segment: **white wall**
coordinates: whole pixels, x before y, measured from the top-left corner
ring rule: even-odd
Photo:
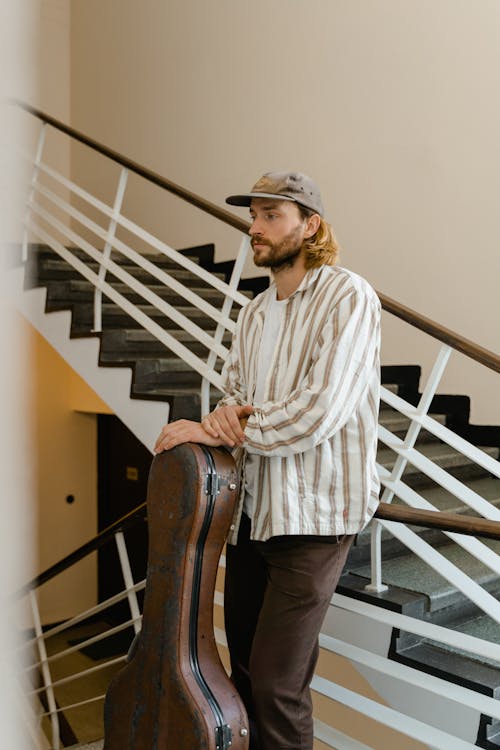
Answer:
[[[228,0],[172,0],[168,3],[127,0],[74,0],[72,7],[72,124],[219,204],[229,192],[248,188],[264,170],[291,167],[311,173],[321,185],[328,213],[343,247],[342,262],[367,277],[378,289],[491,349],[499,350],[497,283],[499,270],[500,213],[496,205],[500,187],[500,98],[500,4],[494,0],[328,0],[255,0],[251,3]],[[217,239],[221,259],[231,253],[237,241],[234,232],[223,230],[175,200],[135,189],[127,204],[131,215],[138,216],[177,246]],[[475,418],[500,420],[500,404],[492,412],[496,381],[458,356],[446,390],[474,393]],[[385,362],[429,362],[419,337],[398,326],[390,325],[385,337]],[[89,159],[75,153],[73,169],[81,181],[112,197],[116,174],[90,175]]]

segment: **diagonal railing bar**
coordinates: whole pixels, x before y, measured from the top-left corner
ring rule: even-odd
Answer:
[[[150,332],[168,348],[188,363],[191,367],[202,375],[206,375],[215,386],[221,389],[221,379],[217,372],[207,372],[204,362],[195,355],[185,346],[145,314],[133,305],[122,295],[106,282],[101,284],[103,290],[109,298],[120,306],[135,320],[144,328]],[[29,222],[30,229],[44,241],[71,265],[78,269],[83,276],[96,285],[98,281],[97,275],[91,271],[82,263],[67,251],[65,247],[33,222]]]
[[[141,268],[145,270],[163,284],[171,289],[231,332],[235,331],[235,324],[224,310],[220,310],[207,302],[197,294],[120,240],[115,237],[110,241],[113,248]],[[40,188],[39,193],[50,199],[61,208],[66,208],[69,215],[74,218],[100,238],[104,239],[106,235],[105,231],[79,211],[62,200],[48,189]],[[110,259],[106,258],[99,261],[104,269],[112,269],[121,279],[144,297],[153,303],[159,298],[147,287],[130,274],[124,270]],[[95,260],[99,251],[75,233],[75,237],[81,245],[80,249],[92,248],[93,251],[91,257]],[[99,281],[96,287],[99,291],[104,280],[103,275],[99,273]],[[216,345],[216,339],[214,335],[214,345]],[[248,298],[242,297],[247,303]]]
[[[104,640],[134,625],[136,620],[132,618],[99,634],[84,640],[75,645],[50,655],[46,658],[46,663],[52,663],[59,660],[64,657],[88,647],[89,646]],[[27,673],[37,668],[42,666],[43,661],[41,661],[24,668]],[[142,614],[138,619],[142,620]]]
[[[104,700],[106,694],[102,694],[86,700],[84,700],[66,705],[60,706],[55,709],[54,713],[60,713],[69,711],[79,707],[87,705]],[[40,714],[40,718],[47,716],[52,715],[52,711],[46,711]]]
[[[119,215],[117,220],[121,227],[143,240],[153,248],[218,291],[226,295],[230,295],[234,301],[241,305],[245,305],[249,300],[235,288],[208,272],[201,266],[193,261],[123,215]],[[106,240],[107,235],[105,229],[94,222],[86,215],[64,200],[45,185],[37,183],[37,191],[56,203],[70,215],[86,226],[101,239]],[[66,188],[85,200],[111,220],[113,219],[113,209],[87,192],[79,188],[75,184],[44,164],[40,164],[40,169],[46,173]],[[127,252],[134,253],[133,258],[139,266],[142,260],[147,261],[141,254],[134,251],[114,236],[112,245],[126,256]],[[162,273],[160,267],[150,264],[145,266],[153,275]],[[170,286],[174,280],[166,274],[157,277]]]
[[[405,632],[412,633],[426,639],[437,641],[455,649],[460,649],[484,659],[490,658],[494,659],[500,663],[500,644],[442,626],[428,621],[405,615],[391,609],[386,609],[371,603],[349,597],[339,593],[334,593],[332,600],[332,605],[348,612],[361,615],[377,622]]]
[[[394,451],[406,455],[410,463],[437,483],[449,491],[467,505],[481,515],[492,520],[500,520],[500,510],[494,506],[480,495],[444,469],[438,466],[431,460],[415,449],[406,449],[402,440],[379,424],[379,439]]]
[[[375,516],[380,519],[392,520],[420,527],[438,529],[494,572],[500,576],[500,556],[488,546],[471,535],[479,535],[483,538],[500,540],[500,522],[492,521],[440,511],[428,501],[402,482],[395,484],[391,482],[389,472],[381,466],[379,471],[382,484],[391,487],[399,498],[409,505],[411,509],[381,503],[377,509]],[[415,509],[419,511],[418,515],[414,514]]]
[[[398,681],[414,684],[415,676],[414,669],[387,659],[354,645],[346,643],[334,637],[320,634],[319,639],[319,644],[321,648],[373,669]],[[442,695],[445,690],[448,698],[461,705],[469,706],[494,718],[500,719],[500,702],[495,698],[491,698],[466,687],[454,684],[435,676],[421,673],[421,685],[428,692],[435,695]]]
[[[64,685],[103,670],[123,662],[127,660],[127,655],[125,654],[106,661],[93,667],[77,672],[51,682],[51,687],[54,688]],[[41,687],[27,693],[27,696],[37,695],[45,690],[45,687]]]
[[[203,344],[208,348],[216,347],[217,352],[223,357],[227,355],[227,349],[220,344],[217,348],[212,336],[199,326],[191,321],[176,308],[168,303],[126,271],[111,259],[99,258],[100,252],[84,239],[53,217],[36,203],[32,203],[33,210],[49,224],[72,240],[78,242],[81,249],[120,279],[152,305],[175,323],[191,333]],[[108,283],[99,279],[99,275],[94,273],[96,287],[102,289],[113,289]],[[127,304],[128,310],[135,307],[129,300],[114,289],[115,298],[121,297],[122,302],[121,307],[125,309],[124,300]],[[82,261],[78,261],[79,269],[82,274],[89,273],[89,269]],[[71,262],[72,266],[77,267],[76,262]],[[65,252],[74,258],[70,251]],[[217,310],[217,319],[221,317]],[[30,227],[33,228],[33,222],[30,222]]]
[[[500,461],[489,456],[485,451],[469,442],[430,416],[418,414],[416,407],[406,401],[396,394],[393,393],[384,387],[381,387],[381,400],[411,420],[419,422],[422,427],[439,439],[469,458],[488,472],[500,478]]]
[[[312,689],[335,701],[352,708],[363,716],[368,717],[406,736],[424,743],[434,750],[477,750],[475,745],[398,711],[332,682],[322,677],[315,675],[311,683]]]
[[[392,521],[379,520],[379,523],[434,570],[437,574],[445,579],[453,586],[497,622],[500,623],[500,602],[461,570],[431,545],[426,542],[417,534],[403,524]]]
[[[44,631],[44,639],[47,640],[56,635],[75,626],[83,621],[87,620],[104,611],[114,605],[126,599],[130,591],[138,592],[144,589],[146,584],[146,579],[142,580],[129,589],[125,589],[94,606],[69,619],[65,620],[61,623]],[[37,642],[37,637],[26,640],[19,648],[20,650],[29,648]]]

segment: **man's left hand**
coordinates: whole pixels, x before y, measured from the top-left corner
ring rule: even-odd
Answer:
[[[184,419],[180,419],[167,424],[163,427],[154,447],[154,454],[171,449],[180,444],[188,442],[199,443],[213,447],[217,447],[224,444],[222,440],[209,435],[199,422]]]

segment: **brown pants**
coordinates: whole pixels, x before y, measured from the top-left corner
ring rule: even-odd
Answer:
[[[263,543],[249,540],[250,520],[243,514],[237,545],[226,545],[225,624],[231,661],[232,679],[245,705],[249,717],[251,732],[250,750],[313,750],[312,702],[309,688],[319,653],[318,638],[321,626],[354,537],[285,536],[275,537]]]

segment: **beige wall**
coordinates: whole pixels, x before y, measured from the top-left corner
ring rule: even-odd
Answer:
[[[37,467],[36,492],[38,511],[37,554],[34,563],[34,572],[41,572],[97,534],[97,429],[96,412],[109,413],[109,409],[34,329],[24,323],[25,331],[32,353],[32,373],[35,458]],[[40,589],[40,603],[43,622],[55,622],[75,614],[97,603],[97,572],[95,556],[90,556]],[[65,501],[68,495],[74,495],[74,502],[69,504]]]
[[[376,288],[492,349],[499,351],[498,300],[500,217],[496,204],[500,188],[500,99],[500,5],[494,0],[352,0],[282,0],[253,2],[176,0],[166,3],[126,0],[74,0],[71,7],[71,117],[73,125],[221,205],[227,193],[249,187],[264,170],[291,167],[311,173],[321,184],[327,209],[343,247],[342,263],[366,276]],[[238,237],[178,203],[134,186],[126,207],[176,247],[216,239],[221,259],[232,253]],[[445,389],[474,394],[474,416],[480,421],[500,420],[494,380],[458,357]],[[430,363],[423,338],[391,324],[385,336],[384,361]],[[111,200],[117,176],[108,169],[90,175],[89,158],[74,154],[73,174]]]

